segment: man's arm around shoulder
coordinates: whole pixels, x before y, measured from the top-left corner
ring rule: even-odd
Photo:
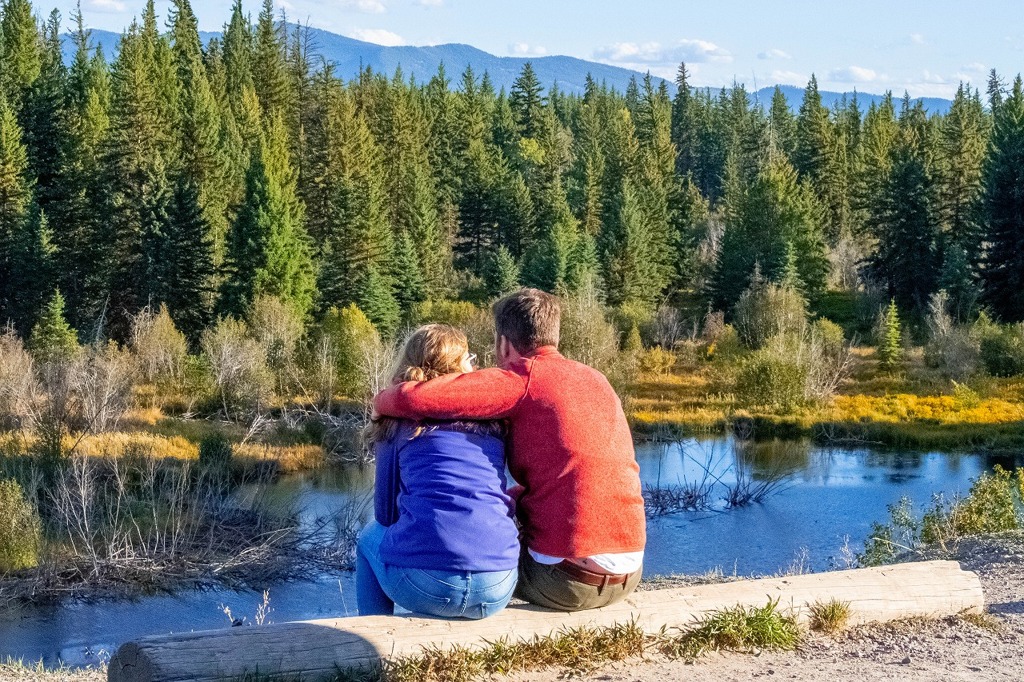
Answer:
[[[461,374],[450,374],[424,382],[408,382],[391,387],[378,394],[374,400],[374,411],[383,416],[410,419],[455,419],[482,420],[503,419],[511,416],[526,393],[529,377],[513,371],[493,368]]]

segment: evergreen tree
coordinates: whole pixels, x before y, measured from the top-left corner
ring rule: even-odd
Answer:
[[[359,308],[380,332],[384,337],[391,337],[397,330],[400,319],[400,307],[394,293],[392,279],[379,271],[376,266],[371,266],[365,269],[355,289],[356,304]]]
[[[16,235],[13,243],[10,287],[13,294],[11,301],[11,318],[16,329],[23,333],[33,329],[37,318],[54,289],[52,237],[46,215],[35,205],[30,215]]]
[[[210,225],[201,207],[200,190],[197,181],[185,174],[178,174],[168,208],[166,244],[167,261],[164,267],[169,276],[170,286],[162,293],[161,300],[165,302],[176,324],[193,344],[198,342],[203,330],[211,323],[215,302],[215,265]]]
[[[515,118],[519,133],[522,137],[533,138],[538,134],[544,106],[543,88],[536,75],[531,62],[526,62],[517,78],[514,82],[510,94],[509,103]]]
[[[801,290],[812,300],[824,291],[828,268],[820,208],[809,185],[799,182],[792,166],[780,155],[769,161],[750,188],[732,200],[721,244],[721,251],[711,283],[712,300],[717,309],[730,309],[749,284],[753,272],[758,268],[766,280],[780,283],[786,278],[789,259],[795,255],[795,268]]]
[[[486,269],[484,278],[488,296],[496,298],[520,288],[520,268],[506,247],[500,245],[493,253]]]
[[[984,167],[985,205],[987,228],[983,275],[987,301],[998,316],[1005,321],[1024,321],[1024,178],[1020,171],[1024,166],[1024,87],[1019,76],[1014,82],[1011,91],[996,110],[989,154]]]
[[[222,312],[240,316],[261,295],[276,296],[303,318],[311,310],[315,291],[315,278],[308,240],[303,221],[303,207],[296,193],[296,181],[288,153],[288,143],[281,116],[276,116],[253,154],[246,181],[245,199],[229,234],[227,260],[230,275],[223,286]]]
[[[413,239],[409,233],[403,233],[397,238],[394,262],[395,280],[396,284],[395,297],[401,309],[405,312],[410,311],[414,305],[427,299],[427,289],[421,272],[418,254]]]
[[[902,308],[923,310],[936,287],[940,268],[940,239],[937,188],[933,155],[928,143],[927,118],[920,104],[912,107],[905,101],[899,130],[892,153],[891,168],[876,200],[879,205],[871,212],[875,220],[869,225],[878,243],[870,261],[872,272],[885,285],[887,292]]]
[[[36,179],[36,199],[44,210],[49,211],[53,202],[60,193],[60,156],[65,144],[66,129],[64,125],[69,84],[63,59],[61,36],[61,16],[55,9],[46,23],[42,42],[40,74],[26,91],[20,119],[24,132],[24,139],[28,152],[31,177]]]
[[[28,347],[37,361],[44,362],[66,359],[75,353],[78,347],[77,332],[67,323],[65,315],[65,301],[59,290],[54,292],[49,301],[40,313],[39,319],[33,329],[29,338]]]
[[[797,122],[790,108],[788,101],[778,84],[774,89],[769,112],[769,119],[773,144],[792,161],[796,150],[797,128]]]
[[[286,61],[286,40],[282,33],[284,27],[279,27],[274,20],[273,0],[263,0],[263,6],[256,25],[252,66],[253,81],[265,119],[268,123],[276,116],[281,116],[288,120],[291,97]]]
[[[31,200],[32,184],[27,176],[28,168],[27,152],[22,141],[22,134],[13,110],[5,100],[0,99],[0,260],[0,322],[11,319],[15,311],[14,305],[19,293],[15,288],[11,277],[15,255],[15,245],[24,229]]]
[[[896,369],[900,365],[903,355],[900,320],[896,303],[894,298],[882,315],[879,327],[879,338],[877,350],[877,356],[879,360],[879,364],[883,369],[890,370]]]
[[[0,46],[0,61],[4,66],[2,74],[3,93],[10,106],[20,115],[23,102],[40,74],[42,66],[41,45],[38,28],[30,0],[4,0],[0,12],[0,33],[4,37]]]
[[[846,142],[842,133],[831,121],[828,109],[822,105],[816,79],[813,75],[808,84],[796,123],[793,162],[800,178],[810,182],[820,200],[825,211],[825,232],[830,243],[835,244],[840,238],[849,234],[849,211],[848,170]]]

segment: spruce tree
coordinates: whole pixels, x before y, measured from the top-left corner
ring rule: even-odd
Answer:
[[[257,298],[263,295],[276,296],[303,318],[310,312],[315,292],[315,278],[307,233],[304,226],[303,207],[296,193],[296,181],[288,153],[288,142],[282,118],[277,115],[254,152],[247,175],[245,199],[229,235],[227,256],[228,276],[223,286],[222,312],[241,316]]]
[[[53,293],[45,307],[41,311],[38,321],[32,329],[27,346],[37,361],[44,362],[63,360],[73,355],[78,349],[77,332],[66,322],[64,298],[58,290]]]
[[[1021,78],[1017,76],[1010,92],[996,110],[989,154],[984,166],[985,214],[987,225],[983,275],[987,300],[995,314],[1005,321],[1024,321],[1024,176],[1020,173],[1024,165],[1024,89]]]
[[[36,205],[15,236],[12,251],[10,288],[13,294],[11,302],[11,316],[15,329],[26,335],[34,326],[37,318],[54,289],[53,249],[51,232],[45,213]]]
[[[22,141],[22,134],[14,112],[5,100],[0,99],[0,260],[0,322],[10,320],[14,314],[14,304],[20,293],[14,287],[11,274],[14,266],[15,246],[25,227],[32,191],[32,185],[28,177],[28,161],[26,149]]]
[[[215,307],[215,264],[210,225],[201,206],[199,185],[195,180],[184,174],[179,174],[175,180],[168,210],[166,242],[167,261],[164,268],[170,277],[171,285],[163,293],[162,298],[177,326],[193,344],[198,343],[202,333],[212,320],[212,314]]]
[[[412,310],[414,305],[427,299],[427,288],[421,272],[418,254],[412,236],[407,232],[397,236],[393,270],[395,281],[395,297],[402,311],[406,313]]]
[[[273,0],[263,0],[263,6],[256,25],[252,65],[253,81],[266,122],[272,121],[274,116],[281,116],[288,120],[291,101],[290,84],[288,76],[286,60],[286,40],[282,33],[284,29],[275,22]]]
[[[41,72],[42,63],[40,35],[30,0],[4,0],[0,12],[0,33],[4,37],[0,46],[0,60],[4,65],[2,77],[3,93],[9,104],[20,117],[22,105],[28,94]]]
[[[496,298],[520,288],[520,268],[506,247],[500,245],[493,253],[486,269],[484,279],[489,297]]]
[[[884,370],[892,370],[898,368],[901,363],[903,356],[900,319],[895,299],[892,299],[882,315],[879,326],[879,335],[877,353],[879,364]]]
[[[538,134],[544,105],[543,88],[534,70],[531,62],[525,62],[519,75],[514,82],[510,92],[509,103],[515,119],[519,133],[522,137],[533,138]]]
[[[395,296],[392,279],[379,271],[376,266],[370,266],[364,270],[362,275],[355,288],[355,303],[383,336],[390,337],[397,331],[401,315],[399,304]]]
[[[796,150],[797,124],[786,97],[777,84],[772,97],[769,114],[769,120],[772,138],[775,146],[791,160]]]
[[[61,153],[64,148],[66,131],[65,124],[69,84],[67,71],[63,60],[61,36],[61,16],[55,9],[46,24],[42,41],[40,74],[26,92],[20,119],[24,132],[24,139],[28,152],[31,176],[36,179],[36,199],[44,210],[49,211],[60,192]]]

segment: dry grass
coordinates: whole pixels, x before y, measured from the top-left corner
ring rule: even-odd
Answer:
[[[232,446],[234,460],[247,460],[258,463],[273,462],[280,473],[293,473],[318,468],[325,464],[325,454],[323,448],[318,445],[273,445],[265,443],[240,443]]]
[[[849,623],[850,611],[850,602],[841,602],[833,598],[826,602],[817,602],[810,606],[810,618],[811,628],[829,635],[834,635],[846,629]]]
[[[102,682],[106,680],[106,667],[72,668],[63,666],[53,669],[46,669],[41,662],[29,664],[19,660],[7,659],[6,662],[0,661],[0,682]]]

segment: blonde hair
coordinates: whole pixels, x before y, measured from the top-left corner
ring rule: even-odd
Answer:
[[[449,325],[441,324],[428,324],[418,328],[407,337],[392,375],[392,383],[396,384],[411,381],[422,382],[448,374],[463,372],[462,361],[468,351],[468,339],[463,332]],[[364,437],[365,441],[370,444],[390,439],[396,431],[398,420],[387,417],[382,417],[368,425]]]

